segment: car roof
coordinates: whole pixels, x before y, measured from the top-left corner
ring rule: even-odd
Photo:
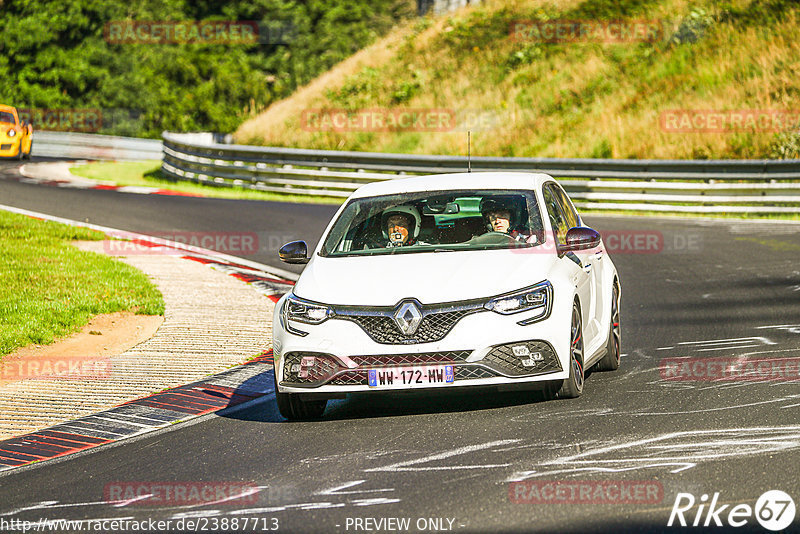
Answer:
[[[15,108],[12,106],[4,105],[0,104],[0,111],[5,111],[12,112],[12,113],[16,112],[16,108]]]
[[[479,172],[465,173],[458,173],[417,176],[370,183],[361,187],[354,192],[351,198],[359,198],[413,192],[457,190],[482,190],[501,189],[524,190],[539,189],[544,181],[553,180],[552,176],[542,173],[514,172]]]

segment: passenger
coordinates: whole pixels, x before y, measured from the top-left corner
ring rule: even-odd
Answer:
[[[491,198],[482,200],[480,207],[481,212],[487,224],[487,229],[492,232],[502,233],[507,235],[518,242],[536,243],[536,235],[522,231],[517,226],[517,220],[519,217],[518,209],[516,209],[511,201],[496,200]]]

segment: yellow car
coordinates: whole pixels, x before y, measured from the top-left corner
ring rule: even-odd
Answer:
[[[20,122],[19,116],[16,108],[10,106],[0,105],[0,157],[10,157],[19,159],[30,158],[32,148],[33,134],[33,126],[27,121]]]

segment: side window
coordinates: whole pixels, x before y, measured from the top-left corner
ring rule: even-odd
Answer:
[[[559,187],[555,186],[550,186],[553,190],[562,208],[562,212],[564,213],[568,227],[571,228],[579,226],[579,219],[574,207],[563,190]]]
[[[566,234],[569,228],[568,224],[563,215],[556,196],[553,192],[550,186],[545,185],[543,188],[543,195],[548,215],[558,243],[563,245],[566,241]]]

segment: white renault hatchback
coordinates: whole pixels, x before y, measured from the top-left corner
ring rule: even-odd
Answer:
[[[378,392],[417,388],[493,387],[497,389],[539,389],[548,397],[573,398],[583,393],[585,369],[617,370],[620,359],[620,286],[616,269],[605,250],[599,233],[584,226],[572,203],[557,182],[546,174],[495,172],[423,176],[369,184],[357,189],[337,212],[309,259],[306,242],[296,241],[282,246],[279,257],[287,263],[308,263],[292,291],[277,302],[273,334],[277,405],[286,419],[317,418],[323,414],[328,399],[341,398],[351,392]]]

